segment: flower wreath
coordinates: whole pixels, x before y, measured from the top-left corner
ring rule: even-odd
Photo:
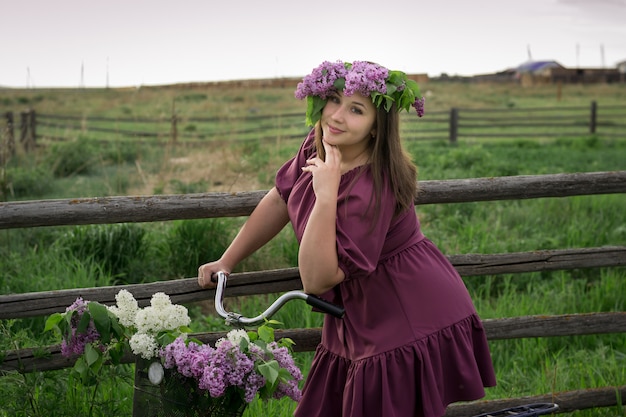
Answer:
[[[295,97],[299,99],[307,98],[306,125],[313,126],[320,118],[328,97],[338,91],[343,91],[343,95],[350,96],[357,92],[370,97],[377,108],[383,105],[386,112],[390,111],[395,102],[398,111],[404,110],[409,111],[411,107],[415,108],[418,116],[423,117],[425,99],[421,96],[418,84],[401,71],[391,71],[377,64],[365,61],[356,61],[352,63],[338,61],[334,62],[324,61],[299,83],[295,92]]]

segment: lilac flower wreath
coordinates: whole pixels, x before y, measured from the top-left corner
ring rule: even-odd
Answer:
[[[398,71],[391,71],[377,64],[365,61],[356,61],[352,63],[338,61],[334,62],[324,61],[299,83],[294,96],[299,99],[307,98],[306,125],[313,126],[321,117],[321,113],[329,96],[336,91],[343,91],[343,95],[350,96],[357,92],[370,97],[378,109],[382,104],[387,112],[391,110],[392,104],[396,104],[398,111],[404,110],[409,111],[411,107],[415,108],[418,116],[422,117],[424,113],[424,99],[420,94],[419,86],[415,81],[408,78],[404,72]]]

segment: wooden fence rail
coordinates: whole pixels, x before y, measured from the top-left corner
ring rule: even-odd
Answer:
[[[246,216],[250,214],[267,190],[234,193],[209,193],[178,195],[134,196],[26,201],[0,203],[0,229],[47,226],[163,221],[181,219]],[[470,179],[421,181],[416,204],[454,203],[536,198],[618,193],[626,193],[626,171],[497,177]]]
[[[533,316],[515,317],[500,319],[487,319],[482,321],[489,340],[503,340],[519,338],[575,336],[626,332],[626,312],[608,312],[604,313],[571,314],[547,316]],[[3,361],[0,365],[0,373],[15,371],[25,373],[37,371],[48,371],[61,369],[73,366],[74,359],[62,356],[60,345],[5,351]],[[276,330],[276,338],[287,337],[295,341],[294,352],[305,352],[314,351],[321,340],[321,328]],[[192,336],[206,343],[214,344],[217,340],[225,336],[226,332],[197,333]],[[122,360],[123,363],[133,363],[136,359],[131,353],[127,353]]]
[[[242,117],[186,117],[176,114],[174,106],[172,116],[156,118],[136,118],[42,114],[30,109],[20,112],[21,140],[28,149],[33,149],[38,136],[59,140],[69,139],[67,132],[89,132],[96,135],[103,134],[102,139],[110,139],[111,134],[117,137],[165,139],[171,143],[176,143],[182,138],[188,143],[209,143],[226,138],[230,141],[304,137],[307,131],[301,112],[265,115],[253,115]],[[452,108],[448,111],[430,111],[427,118],[419,119],[406,115],[402,116],[402,134],[408,140],[447,140],[454,144],[461,138],[515,138],[582,136],[592,134],[623,138],[626,125],[626,106],[601,106],[593,100],[588,107],[555,107],[487,109]],[[13,112],[5,112],[6,126],[12,124]]]
[[[267,191],[254,191],[243,193],[196,194],[173,196],[126,197],[15,202],[0,204],[0,229],[101,223],[142,222],[197,218],[245,216],[249,214]],[[422,181],[416,204],[455,203],[619,193],[626,193],[626,171],[598,172],[435,181]],[[211,300],[215,291],[198,288],[196,278],[119,286],[72,289],[20,294],[0,295],[0,319],[26,318],[46,315],[63,310],[79,296],[107,304],[114,304],[114,296],[122,289],[128,289],[143,307],[155,292],[162,291],[169,294],[174,304]],[[517,253],[452,255],[448,258],[463,277],[586,268],[626,267],[626,246],[604,246],[604,247],[545,250]],[[540,315],[483,320],[488,340],[626,333],[626,311],[614,311],[556,315]],[[626,385],[614,386],[451,405],[445,417],[467,416],[534,402],[555,402],[559,404],[559,412],[568,412],[585,408],[621,406],[626,394]],[[259,294],[272,294],[301,288],[298,268],[287,268],[274,270],[232,274],[226,294],[230,297]],[[2,352],[0,375],[9,372],[51,371],[72,366],[74,360],[62,357],[58,345],[23,349]],[[280,330],[277,337],[291,337],[296,343],[296,351],[312,351],[321,340],[321,328]],[[213,343],[224,335],[223,331],[195,335],[206,343]],[[128,352],[123,361],[130,364],[135,358]]]
[[[79,296],[89,300],[109,304],[115,304],[115,296],[119,290],[126,289],[132,293],[141,306],[149,305],[151,296],[156,292],[166,292],[175,303],[196,302],[214,298],[214,290],[203,290],[198,287],[196,278],[183,279],[139,284],[59,290],[20,294],[0,295],[0,319],[22,318],[33,317],[61,312]],[[449,259],[462,276],[473,276],[507,274],[553,270],[626,266],[626,246],[606,246],[597,248],[566,249],[497,254],[475,254],[449,255]],[[232,297],[283,292],[302,288],[297,267],[275,270],[232,274],[229,280],[227,296]]]

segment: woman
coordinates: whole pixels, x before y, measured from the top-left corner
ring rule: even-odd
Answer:
[[[447,259],[422,233],[414,208],[417,184],[415,167],[403,150],[400,141],[398,111],[413,108],[422,116],[424,102],[417,85],[404,74],[369,62],[358,61],[353,63],[324,62],[298,85],[295,97],[307,100],[307,123],[314,127],[303,143],[297,155],[280,168],[276,177],[276,186],[264,197],[221,258],[199,267],[199,284],[204,287],[212,286],[211,277],[217,271],[231,272],[236,264],[265,244],[290,221],[300,244],[298,259],[304,292],[320,295],[346,309],[344,319],[325,317],[322,336],[295,415],[299,417],[374,417],[411,416],[440,417],[451,402],[479,399],[484,396],[484,387],[496,384],[484,330],[461,278]]]

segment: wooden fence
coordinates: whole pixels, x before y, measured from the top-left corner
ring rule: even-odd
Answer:
[[[213,143],[217,140],[250,140],[303,138],[307,132],[301,112],[269,115],[254,115],[236,118],[204,117],[206,118],[186,117],[176,114],[163,118],[119,118],[40,114],[31,109],[20,113],[20,142],[29,149],[33,148],[38,138],[53,140],[66,140],[79,134],[87,133],[95,138],[100,135],[107,140],[114,136],[121,140],[129,138],[173,143],[200,144]],[[403,113],[402,134],[408,140],[447,140],[452,143],[465,138],[522,138],[583,136],[593,134],[609,137],[623,137],[626,126],[626,106],[600,106],[594,100],[589,107],[554,107],[491,109],[471,109],[453,108],[448,111],[430,111],[427,117],[420,119]],[[14,137],[13,126],[14,114],[8,111],[5,115],[8,139]]]
[[[142,197],[117,197],[31,201],[0,203],[0,229],[68,225],[158,221],[179,219],[248,216],[266,191],[235,193],[215,193]],[[433,204],[620,193],[626,193],[626,171],[603,172],[430,181],[420,182],[421,193],[415,204]],[[215,291],[199,289],[195,278],[132,285],[62,290],[20,294],[0,295],[0,319],[35,317],[62,311],[80,295],[87,299],[108,304],[113,304],[115,295],[122,288],[128,289],[143,307],[147,305],[153,293],[160,291],[168,293],[175,304],[212,299]],[[626,246],[604,246],[593,248],[548,250],[514,253],[453,255],[448,257],[463,277],[473,276],[587,268],[626,267]],[[626,312],[615,311],[579,314],[527,316],[484,320],[488,340],[620,333],[626,333]],[[533,402],[557,402],[560,407],[559,412],[569,412],[580,409],[615,406],[626,396],[626,380],[624,385],[590,389],[548,393],[543,395],[450,405],[447,417],[468,416]],[[232,274],[229,283],[228,297],[274,293],[301,288],[297,267],[277,270]],[[0,366],[0,373],[13,371],[24,372],[56,370],[72,366],[74,362],[60,355],[60,345],[42,348],[7,351]],[[279,332],[279,337],[291,337],[296,343],[296,351],[312,351],[320,341],[321,329],[286,329]],[[224,333],[206,333],[197,336],[205,342],[214,343]],[[126,363],[134,362],[131,354],[124,357]]]

